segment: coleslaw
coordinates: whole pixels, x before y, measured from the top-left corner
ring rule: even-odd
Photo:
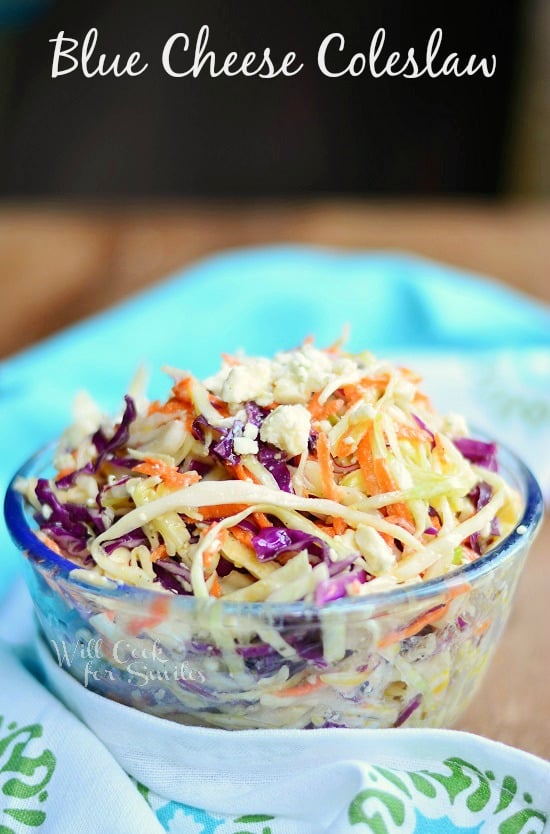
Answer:
[[[201,382],[190,373],[167,367],[173,385],[165,402],[148,400],[142,375],[134,382],[118,419],[107,418],[86,394],[77,399],[74,422],[61,437],[54,459],[55,476],[22,478],[16,485],[34,511],[39,539],[74,564],[71,574],[79,586],[50,574],[34,596],[52,609],[39,619],[52,644],[68,628],[67,642],[100,637],[106,674],[93,677],[93,687],[102,694],[162,716],[233,729],[252,727],[448,726],[470,698],[503,625],[521,564],[511,561],[476,583],[451,581],[453,572],[481,558],[518,526],[521,498],[498,471],[496,445],[470,437],[462,417],[439,415],[421,389],[417,374],[367,353],[349,354],[339,344],[321,351],[309,341],[273,357],[224,356],[220,372]],[[145,663],[146,688],[129,679],[115,647],[121,643],[138,656],[154,657],[158,645],[164,653],[162,664]],[[148,610],[138,611],[123,596],[126,585],[156,591]],[[410,588],[394,607],[380,606],[380,592]],[[437,576],[450,579],[425,599],[415,591]],[[71,673],[86,682],[88,662],[76,652]],[[167,659],[180,669],[182,658],[192,673],[166,678]],[[182,597],[194,598],[194,607],[171,605]],[[307,606],[308,617],[281,604]],[[339,608],[343,599],[358,605]]]
[[[420,389],[417,375],[366,353],[351,355],[336,347],[322,351],[307,342],[297,349],[277,354],[273,359],[225,356],[220,372],[202,383],[189,373],[167,369],[174,382],[167,402],[149,402],[142,393],[125,396],[125,410],[118,423],[106,419],[92,402],[80,400],[75,423],[62,437],[55,459],[57,474],[51,479],[31,479],[19,485],[36,511],[41,537],[82,568],[106,579],[171,593],[240,601],[287,602],[305,600],[321,605],[345,596],[359,596],[436,577],[477,559],[512,530],[519,514],[518,497],[497,472],[496,445],[468,437],[464,421],[456,416],[441,417]]]

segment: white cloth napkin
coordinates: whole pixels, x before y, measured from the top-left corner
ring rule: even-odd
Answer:
[[[542,834],[550,814],[550,765],[527,753],[466,733],[438,730],[406,730],[228,731],[184,726],[142,713],[92,693],[61,669],[42,640],[20,640],[18,647],[0,646],[0,834],[39,832],[43,834],[155,834],[166,831],[176,834],[363,834],[431,834],[477,834]],[[14,605],[31,613],[24,590],[18,589]]]

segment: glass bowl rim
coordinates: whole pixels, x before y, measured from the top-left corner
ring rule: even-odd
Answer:
[[[525,504],[522,516],[518,519],[514,528],[499,544],[475,561],[427,581],[404,585],[363,596],[345,597],[320,606],[312,602],[240,602],[213,598],[203,599],[188,595],[162,594],[184,609],[190,610],[204,604],[220,607],[226,615],[269,615],[273,618],[284,617],[315,619],[329,612],[347,613],[396,606],[401,603],[435,597],[465,583],[472,585],[478,579],[496,569],[500,564],[528,547],[534,539],[543,518],[544,506],[541,488],[531,471],[519,457],[504,445],[499,443],[498,448],[513,464],[525,490]],[[28,522],[24,496],[15,489],[15,482],[22,477],[27,477],[51,460],[56,441],[41,448],[24,463],[12,477],[5,494],[4,513],[8,530],[15,544],[23,553],[30,552],[47,568],[57,567],[65,573],[67,581],[82,591],[93,591],[107,597],[133,598],[137,604],[150,602],[162,595],[158,590],[129,585],[121,582],[108,586],[86,581],[80,576],[72,578],[71,573],[79,567],[68,559],[58,554],[38,539]]]

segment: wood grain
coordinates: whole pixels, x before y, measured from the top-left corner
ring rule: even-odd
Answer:
[[[0,356],[11,353],[80,318],[105,307],[158,280],[170,272],[222,248],[286,242],[344,247],[406,250],[486,274],[549,303],[550,299],[550,205],[421,204],[318,201],[283,204],[186,204],[146,207],[77,207],[4,204],[0,209],[0,278],[2,294],[0,309]],[[532,550],[505,634],[478,695],[457,726],[550,758],[550,646],[547,602],[550,592],[550,526],[547,522]]]
[[[0,306],[0,356],[6,355],[82,317],[106,307],[176,269],[222,248],[286,242],[343,247],[406,250],[492,276],[542,299],[550,300],[549,258],[550,252],[550,206],[528,204],[497,207],[481,204],[397,204],[324,201],[281,204],[189,204],[143,208],[97,207],[93,209],[17,205],[0,207],[0,278],[3,302]]]

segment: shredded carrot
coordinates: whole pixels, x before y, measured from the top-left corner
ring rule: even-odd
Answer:
[[[359,580],[354,580],[346,586],[346,593],[351,596],[360,594],[363,586]]]
[[[348,528],[348,526],[344,520],[340,517],[334,517],[333,520],[333,526],[335,535],[342,535]]]
[[[184,412],[184,422],[185,428],[188,433],[192,433],[193,429],[193,424],[196,418],[194,412]]]
[[[313,682],[307,682],[272,693],[278,697],[298,697],[306,695],[314,691],[324,685],[320,678],[316,677]]]
[[[167,558],[167,553],[166,548],[164,544],[160,544],[159,546],[154,549],[151,553],[151,560],[153,563],[159,560]]]
[[[307,406],[308,410],[314,419],[322,419],[323,409],[324,407],[319,404],[319,400],[320,392],[316,392],[318,393],[313,394]]]
[[[50,537],[41,531],[37,531],[36,536],[54,552],[58,555],[63,556],[63,554],[57,543]]]
[[[221,356],[227,365],[229,365],[233,367],[238,365],[241,364],[239,360],[235,357],[229,354],[225,353],[221,353]]]
[[[330,452],[328,437],[324,432],[320,431],[318,435],[317,444],[317,456],[320,469],[323,488],[327,497],[332,500],[338,500],[339,492],[334,476]]]
[[[322,392],[318,392],[313,394],[307,406],[310,413],[314,419],[319,420],[325,419],[332,415],[338,414],[343,410],[345,403],[343,399],[339,398],[334,399],[322,404],[319,402],[319,398]]]
[[[395,540],[390,534],[382,532],[379,532],[379,534],[386,544],[391,548],[393,548],[395,543]]]
[[[368,495],[373,495],[377,494],[379,490],[379,486],[374,467],[373,450],[372,452],[374,430],[372,422],[370,423],[365,433],[358,444],[357,453],[357,457],[363,479],[365,483],[365,488]]]
[[[398,369],[405,378],[414,385],[419,385],[422,381],[422,377],[412,370],[407,367],[403,366],[398,366]]]
[[[424,394],[420,392],[416,392],[413,399],[413,404],[420,405],[425,408],[429,411],[434,411],[433,406],[429,397]]]
[[[373,462],[374,472],[378,482],[379,488],[378,492],[383,493],[396,491],[398,487],[393,478],[386,462],[385,458],[373,458]],[[414,523],[413,518],[406,504],[400,502],[391,505],[392,509],[392,515],[400,517],[405,522],[414,527]]]
[[[216,396],[210,393],[209,398],[210,403],[215,407],[222,417],[227,417],[230,415],[229,408],[227,403]]]
[[[231,471],[235,476],[238,480],[247,481],[251,481],[255,483],[260,483],[260,481],[240,462],[233,465],[228,465]]]
[[[156,413],[160,413],[169,415],[186,411],[185,404],[180,399],[174,398],[169,398],[165,404],[161,404],[158,400],[153,401],[148,408],[148,415]]]
[[[75,471],[74,467],[68,467],[64,468],[58,472],[55,478],[56,483],[63,478],[71,474]]]
[[[404,515],[392,514],[387,514],[385,519],[388,523],[392,523],[402,528],[408,532],[413,536],[416,532],[416,528],[414,524],[403,516]]]
[[[334,526],[317,522],[316,527],[322,532],[332,537],[337,534],[335,530]]]
[[[321,474],[321,479],[326,496],[333,501],[339,501],[339,489],[334,476],[328,438],[324,432],[320,431],[318,435],[317,444],[317,456]],[[336,517],[331,520],[336,534],[342,534],[347,527],[343,519]]]
[[[160,460],[153,458],[146,458],[143,462],[134,467],[133,471],[150,476],[160,477],[164,484],[171,488],[184,488],[196,483],[200,480],[200,476],[197,472],[193,471],[182,473],[175,467],[169,465]]]
[[[250,548],[252,548],[252,533],[237,526],[236,526],[231,529],[232,535],[241,543]]]
[[[191,390],[191,378],[187,377],[175,383],[172,388],[172,396],[163,404],[158,400],[151,402],[148,408],[148,415],[156,413],[168,414],[167,415],[185,411],[192,405]]]
[[[227,517],[241,512],[247,508],[247,505],[243,504],[223,504],[221,505],[215,505],[200,507],[199,506],[198,511],[201,515],[204,521],[214,520]]]
[[[253,519],[259,528],[263,529],[273,526],[267,517],[263,512],[258,511],[252,514]]]
[[[441,438],[439,434],[435,432],[433,443],[433,452],[437,457],[442,465],[443,467],[448,463],[448,459],[446,450],[441,442]]]
[[[326,353],[331,354],[337,354],[340,350],[342,344],[342,340],[338,339],[333,343],[326,348]]]
[[[397,438],[417,442],[421,442],[432,439],[430,434],[419,426],[416,427],[403,424],[398,427],[397,432]]]
[[[491,621],[490,620],[486,620],[481,623],[474,629],[476,636],[480,637],[486,632],[489,627],[491,623]]]
[[[346,401],[349,406],[353,405],[361,399],[363,398],[365,392],[360,386],[359,384],[350,384],[343,386],[344,396]]]
[[[377,644],[382,648],[393,644],[409,637],[413,636],[422,630],[426,626],[444,617],[448,612],[450,604],[453,599],[471,589],[470,583],[464,583],[449,590],[446,596],[446,601],[435,607],[431,610],[420,615],[413,620],[408,626],[389,633]]]
[[[228,531],[225,529],[221,529],[216,538],[211,546],[205,549],[203,553],[203,565],[206,571],[211,571],[213,564],[213,559],[219,551],[228,536]],[[210,531],[215,524],[207,528],[203,533],[204,536]]]
[[[353,438],[353,433],[355,429],[355,426],[351,426],[339,439],[335,449],[335,453],[337,457],[344,458],[350,455],[355,448],[356,442]]]
[[[168,615],[170,610],[170,600],[164,595],[160,595],[151,602],[149,615],[142,618],[135,618],[131,620],[127,627],[127,631],[131,636],[135,636],[144,629],[154,628],[162,623]]]
[[[172,386],[173,397],[185,403],[191,403],[191,385],[192,381],[190,377],[186,377],[179,380]]]
[[[396,484],[389,470],[386,460],[380,457],[373,457],[373,467],[380,492],[386,493],[396,491]]]
[[[356,383],[347,385],[343,387],[344,396],[349,406],[364,398],[368,388],[377,387],[386,388],[390,380],[390,376],[387,372],[375,377],[365,376]]]
[[[477,553],[469,547],[462,543],[462,553],[468,558],[470,562],[476,561],[479,557],[479,554]]]
[[[383,648],[407,638],[415,635],[425,627],[441,618],[448,612],[449,602],[440,604],[440,605],[416,618],[406,627],[389,633],[379,641],[379,647]]]
[[[452,588],[447,591],[447,597],[448,601],[450,601],[472,589],[470,583],[465,582]]]
[[[216,574],[210,588],[210,596],[218,598],[222,597],[222,589],[218,578]]]
[[[160,411],[162,407],[162,405],[159,400],[154,400],[149,404],[147,414],[150,415],[154,413],[156,413]]]

